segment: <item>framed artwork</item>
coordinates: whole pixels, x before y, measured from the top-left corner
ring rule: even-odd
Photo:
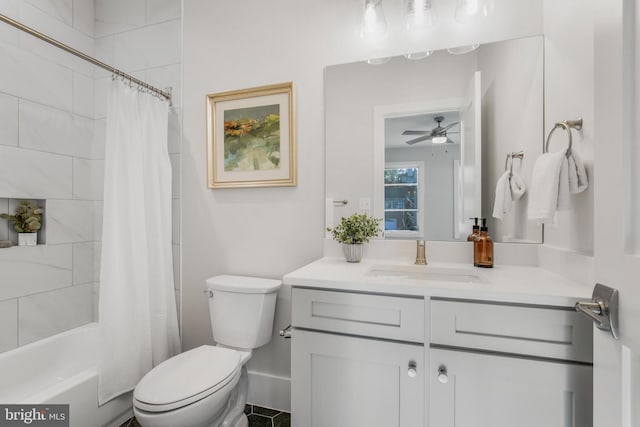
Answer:
[[[233,188],[291,186],[297,185],[297,168],[294,113],[293,102],[293,84],[290,82],[279,84],[212,94],[207,94],[208,188]]]

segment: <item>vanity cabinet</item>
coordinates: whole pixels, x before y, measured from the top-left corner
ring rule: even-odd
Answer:
[[[292,425],[308,427],[423,427],[424,423],[426,365],[424,339],[424,299],[382,295],[374,295],[292,288],[292,323],[294,327],[292,342]]]
[[[588,320],[568,308],[563,308],[433,299],[431,303],[431,335],[429,388],[430,400],[429,426],[440,427],[567,427],[592,425],[592,369],[591,362],[592,330]]]

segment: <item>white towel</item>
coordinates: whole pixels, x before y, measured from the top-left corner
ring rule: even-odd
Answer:
[[[518,201],[525,193],[527,188],[524,179],[516,172],[512,172],[509,182],[510,183],[511,195],[513,201]]]
[[[568,157],[568,169],[569,189],[572,194],[577,194],[587,189],[588,185],[588,179],[584,165],[579,155],[573,149]]]
[[[539,157],[536,162],[533,169],[529,199],[528,212],[529,219],[536,220],[541,223],[552,223],[558,206],[561,171],[563,164],[567,160],[565,151],[552,153],[546,153]]]
[[[508,171],[503,173],[500,177],[497,182],[495,194],[494,206],[493,211],[493,217],[500,219],[502,219],[504,214],[511,211],[512,199],[509,178],[510,172]]]

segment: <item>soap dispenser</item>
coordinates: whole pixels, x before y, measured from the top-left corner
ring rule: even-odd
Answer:
[[[482,227],[480,227],[480,233],[478,237],[474,242],[474,266],[478,267],[489,268],[493,268],[493,240],[488,234],[488,228],[486,224],[487,219],[482,217]]]
[[[472,242],[476,240],[479,236],[479,227],[478,222],[479,218],[477,217],[473,217],[475,218],[468,218],[474,220],[475,220],[475,222],[472,229],[472,233],[468,235],[467,240],[468,242]]]

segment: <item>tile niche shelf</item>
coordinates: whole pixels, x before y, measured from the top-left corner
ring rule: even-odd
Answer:
[[[21,201],[29,201],[35,203],[38,207],[43,208],[44,212],[42,222],[42,226],[37,235],[37,244],[40,245],[46,244],[46,216],[47,212],[46,207],[46,199],[17,198],[0,198],[0,213],[15,214],[15,210]],[[14,246],[18,246],[18,234],[13,227],[13,222],[4,219],[0,219],[0,240],[10,240]]]

